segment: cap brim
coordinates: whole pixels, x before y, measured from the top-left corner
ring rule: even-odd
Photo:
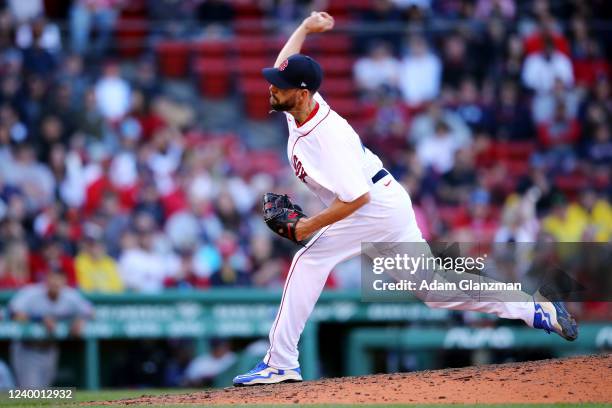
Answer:
[[[282,78],[277,68],[262,68],[262,73],[266,80],[271,84],[275,86],[280,89],[289,89],[296,88],[296,86],[288,82]]]

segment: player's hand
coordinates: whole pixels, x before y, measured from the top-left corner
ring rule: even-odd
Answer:
[[[302,25],[307,33],[318,33],[327,31],[331,30],[334,26],[334,18],[326,12],[319,12],[313,11],[310,16],[303,20]]]
[[[309,226],[307,219],[308,218],[302,218],[296,223],[295,230],[295,234],[296,240],[301,241],[305,239],[311,235],[314,231],[310,231],[308,226]]]

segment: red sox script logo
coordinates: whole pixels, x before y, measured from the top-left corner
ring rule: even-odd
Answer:
[[[292,165],[294,169],[295,173],[295,174],[302,182],[306,183],[305,177],[306,179],[307,174],[305,170],[302,165],[301,161],[298,159],[296,155],[293,155],[292,161]]]
[[[283,61],[280,65],[278,69],[280,70],[278,71],[285,71],[283,70],[287,67],[288,63],[288,59],[287,59]]]

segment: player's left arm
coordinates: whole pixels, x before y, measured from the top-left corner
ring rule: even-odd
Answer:
[[[347,217],[369,202],[370,198],[369,191],[351,202],[344,202],[337,198],[332,203],[329,207],[312,217],[300,219],[296,226],[295,236],[299,242],[319,230],[325,227],[341,220]]]

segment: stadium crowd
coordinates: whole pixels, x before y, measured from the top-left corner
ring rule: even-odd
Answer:
[[[203,288],[221,286],[279,287],[289,264],[292,246],[273,237],[261,220],[259,198],[264,191],[302,192],[288,167],[273,172],[244,170],[251,154],[240,136],[200,131],[199,110],[172,98],[149,46],[132,59],[120,58],[114,38],[119,16],[138,3],[153,23],[145,44],[164,37],[233,36],[232,24],[240,1],[196,0],[173,1],[75,0],[71,2],[0,0],[0,289],[16,289],[28,283],[41,281],[52,271],[62,270],[69,284],[88,292],[158,292],[166,288]],[[592,23],[605,19],[603,1],[427,0],[378,0],[355,2],[362,6],[346,11],[335,1],[251,1],[282,35],[285,24],[298,22],[311,7],[339,11],[338,29],[371,24],[379,30],[351,31],[355,101],[361,113],[354,123],[366,145],[383,157],[386,166],[409,190],[425,238],[455,241],[528,242],[538,240],[610,242],[612,234],[612,162],[610,64],[610,28]],[[328,284],[331,288],[353,286],[355,281],[333,273]],[[277,155],[284,162],[282,144]]]

